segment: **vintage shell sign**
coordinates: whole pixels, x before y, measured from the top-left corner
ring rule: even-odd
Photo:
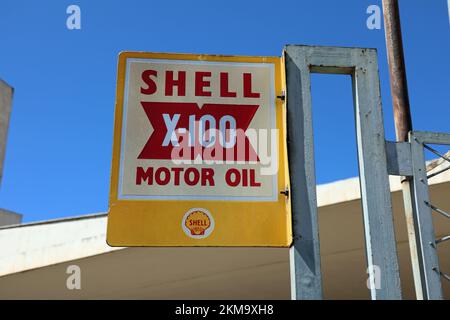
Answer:
[[[286,142],[285,113],[283,86],[282,62],[280,57],[257,57],[124,52],[119,57],[111,183],[108,223],[107,242],[112,246],[289,246],[291,242],[291,223],[290,198],[280,192],[289,188]]]

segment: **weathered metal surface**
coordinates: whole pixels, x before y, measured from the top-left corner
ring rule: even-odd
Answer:
[[[5,156],[7,134],[10,116],[13,93],[13,89],[10,86],[0,79],[0,186],[2,181],[3,171],[3,164]]]
[[[445,216],[445,212],[433,206],[428,199],[428,193],[423,190],[428,188],[428,179],[438,176],[449,169],[450,167],[438,169],[430,174],[427,173],[439,164],[437,161],[427,167],[423,155],[424,143],[450,144],[450,134],[426,132],[414,132],[415,139],[411,140],[410,144],[415,153],[411,152],[411,163],[416,163],[412,167],[412,176],[403,181],[402,186],[408,237],[413,275],[415,286],[416,298],[420,300],[427,299],[441,299],[442,295],[442,290],[440,285],[433,283],[440,280],[434,276],[439,273],[438,266],[433,267],[429,264],[437,263],[437,254],[435,249],[426,244],[429,238],[431,238],[430,234],[434,234],[431,217],[427,219],[427,215],[431,214],[431,209]],[[448,157],[439,154],[444,159]],[[431,257],[431,261],[427,260]]]
[[[390,75],[391,91],[397,140],[401,142],[408,141],[408,133],[412,128],[412,123],[410,110],[407,83],[404,58],[402,39],[398,0],[382,0],[385,28],[386,44],[388,56],[388,60]]]
[[[417,245],[416,251],[420,268],[420,279],[421,285],[416,287],[416,292],[418,292],[418,297],[425,299],[443,299],[441,281],[440,277],[444,274],[439,269],[439,260],[436,245],[440,240],[436,241],[432,217],[432,209],[446,217],[447,213],[431,204],[429,198],[428,179],[441,173],[447,170],[439,170],[434,173],[427,176],[427,168],[424,156],[424,148],[426,143],[433,144],[450,145],[450,134],[446,133],[422,132],[417,131],[410,133],[410,140],[412,151],[412,156],[414,181],[414,187],[413,192],[415,208],[414,214],[415,234],[415,241]],[[445,159],[447,157],[437,154]]]
[[[415,230],[416,253],[418,257],[417,263],[420,268],[420,286],[416,288],[418,298],[434,300],[443,298],[440,276],[438,256],[435,241],[435,235],[430,206],[428,205],[429,201],[429,194],[427,174],[423,147],[423,143],[433,143],[450,144],[450,135],[445,135],[414,132],[410,132],[410,139],[412,155],[413,173],[413,196],[414,206],[413,215]],[[445,137],[449,139],[446,142]]]
[[[450,133],[440,133],[436,132],[420,131],[414,131],[413,136],[422,142],[422,143],[433,144],[450,145]]]
[[[382,279],[376,279],[373,273],[369,273],[370,283],[381,282],[380,287],[371,286],[371,299],[401,299],[401,294],[398,263],[395,240],[388,177],[383,123],[376,52],[372,49],[328,47],[317,47],[288,45],[285,49],[286,70],[288,95],[288,143],[292,198],[294,245],[291,249],[291,275],[293,286],[293,297],[298,299],[319,298],[322,294],[320,270],[320,260],[316,200],[312,128],[310,87],[309,72],[352,75],[355,107],[357,139],[363,212],[365,229],[367,258],[369,267],[378,266]]]
[[[398,0],[382,0],[385,29],[385,34],[390,76],[391,92],[397,141],[402,142],[408,141],[408,134],[412,129],[412,122],[410,109],[403,49],[400,18]],[[420,272],[421,267],[418,258],[419,254],[415,236],[417,227],[414,222],[413,213],[416,209],[411,198],[415,191],[410,176],[407,175],[402,181],[402,188],[405,212],[413,272],[416,290],[416,295],[417,299],[423,299],[421,287],[422,287]]]
[[[366,248],[369,266],[374,265],[380,267],[381,285],[379,289],[372,287],[371,291],[372,299],[401,299],[401,293],[398,262],[393,221],[391,200],[389,190],[385,145],[384,129],[378,73],[378,65],[375,50],[367,50],[359,53],[355,58],[355,73],[353,77],[355,98],[357,137],[361,190],[366,238]],[[375,279],[370,279],[373,284]]]
[[[413,216],[413,208],[412,195],[413,185],[410,185],[408,181],[403,179],[401,184],[407,229],[408,239],[412,264],[412,268],[415,284],[415,288],[421,287],[420,266],[418,261],[417,245],[415,241],[415,228]],[[387,165],[388,172],[390,175],[401,176],[406,176],[407,180],[412,174],[412,165],[410,144],[407,142],[396,142],[386,141]],[[416,291],[416,296],[418,299],[422,299],[420,291]]]
[[[387,165],[388,172],[390,175],[407,176],[411,176],[412,174],[411,151],[409,142],[396,142],[386,141]]]
[[[421,274],[422,267],[419,256],[420,256],[419,247],[416,236],[417,233],[415,221],[415,211],[416,211],[414,199],[414,184],[409,180],[413,177],[406,177],[404,181],[401,182],[403,200],[407,230],[409,250],[410,252],[411,261],[416,299],[420,300],[424,300],[422,286],[423,288],[423,280]],[[412,159],[411,162],[412,165]]]
[[[293,299],[322,299],[322,285],[318,228],[314,157],[313,134],[311,108],[311,100],[309,67],[306,61],[308,48],[299,46],[286,46],[284,54],[286,66],[287,100],[287,136],[291,190],[291,199],[293,215],[293,233],[294,243],[290,250],[291,278],[291,294]]]

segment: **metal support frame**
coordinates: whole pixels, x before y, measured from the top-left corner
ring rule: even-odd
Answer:
[[[433,144],[450,145],[450,134],[443,133],[421,132],[410,132],[409,139],[411,147],[413,196],[413,221],[406,221],[415,232],[415,238],[410,244],[413,269],[419,269],[414,274],[415,278],[416,290],[417,296],[422,299],[443,299],[442,286],[440,277],[444,274],[439,270],[439,262],[437,250],[437,243],[444,241],[441,239],[436,239],[432,218],[432,209],[442,214],[446,213],[430,203],[429,194],[428,179],[424,154],[424,148],[426,143]]]
[[[383,122],[376,50],[372,49],[288,45],[283,52],[286,65],[289,168],[291,180],[294,242],[290,251],[291,259],[291,283],[292,299],[322,299],[322,291],[317,211],[312,119],[311,108],[310,73],[346,74],[352,76],[353,86],[360,179],[368,267],[378,266],[381,276],[379,289],[371,285],[371,299],[401,299],[401,291],[388,176]],[[369,272],[370,284],[375,284],[374,274]]]

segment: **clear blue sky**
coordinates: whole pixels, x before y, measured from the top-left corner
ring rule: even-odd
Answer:
[[[39,1],[1,0],[0,5],[0,77],[15,88],[15,92],[2,185],[0,191],[0,207],[24,214],[24,221],[31,221],[107,211],[109,187],[117,56],[121,50],[249,55],[280,55],[284,44],[309,44],[369,47],[378,49],[386,135],[388,139],[395,139],[383,29],[370,31],[366,26],[366,8],[372,4],[382,5],[380,0],[343,0],[246,1],[240,0],[214,1],[157,1],[131,0]],[[450,131],[450,31],[447,0],[402,0],[400,4],[411,105],[415,130]],[[357,175],[356,155],[350,79],[344,76],[314,75],[312,82],[318,182],[323,183]],[[81,7],[82,30],[66,29],[66,9],[71,3]]]

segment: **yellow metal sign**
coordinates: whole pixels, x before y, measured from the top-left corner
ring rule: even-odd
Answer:
[[[107,242],[112,246],[290,246],[292,237],[290,204],[289,198],[282,192],[289,188],[286,145],[285,110],[282,99],[283,89],[282,60],[278,57],[260,57],[124,52],[119,55],[110,199],[108,218]]]

